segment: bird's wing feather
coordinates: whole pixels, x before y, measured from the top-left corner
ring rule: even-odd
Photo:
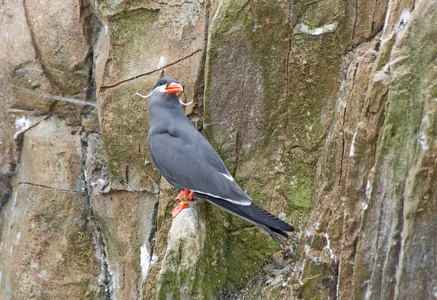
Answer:
[[[252,202],[249,196],[245,193],[241,189],[229,173],[221,159],[206,139],[193,127],[194,131],[186,127],[184,128],[168,128],[160,132],[155,132],[148,137],[149,149],[154,163],[164,177],[173,185],[180,189],[188,188],[193,191],[206,194],[229,201],[235,204],[246,205],[250,205]]]
[[[229,212],[257,226],[258,226],[264,230],[277,241],[280,243],[279,236],[286,238],[288,238],[286,231],[294,231],[294,227],[276,217],[254,203],[249,206],[238,206],[230,204],[226,201],[205,195],[200,195],[200,197]]]

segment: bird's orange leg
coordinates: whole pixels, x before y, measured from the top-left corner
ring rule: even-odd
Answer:
[[[179,203],[177,207],[172,211],[172,217],[174,218],[184,209],[188,207],[188,201],[189,201],[193,200],[194,192],[190,192],[186,187],[185,190],[181,191],[174,199],[174,201],[179,201]]]

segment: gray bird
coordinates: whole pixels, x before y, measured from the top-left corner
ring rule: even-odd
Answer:
[[[280,243],[279,237],[288,238],[286,231],[294,231],[293,227],[256,205],[248,195],[238,185],[215,150],[199,131],[194,127],[181,108],[179,99],[175,93],[184,91],[182,87],[174,78],[163,77],[156,84],[151,92],[148,106],[149,120],[148,147],[154,164],[168,182],[182,191],[175,199],[183,202],[173,211],[173,218],[183,209],[188,206],[185,200],[191,200],[194,195],[211,203],[265,230],[270,236]]]

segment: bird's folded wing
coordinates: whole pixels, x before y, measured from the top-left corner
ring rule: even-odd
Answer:
[[[202,193],[240,205],[250,205],[252,202],[250,198],[238,185],[229,173],[221,159],[212,147],[200,133],[191,133],[190,139],[184,137],[185,132],[179,134],[168,131],[163,131],[149,136],[149,149],[154,163],[164,177],[173,185],[180,189],[188,188],[193,191]]]

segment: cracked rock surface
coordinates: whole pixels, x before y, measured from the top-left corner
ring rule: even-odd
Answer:
[[[436,121],[437,109],[437,3],[429,0],[337,1],[158,0],[154,1],[73,0],[69,1],[0,1],[0,250],[0,299],[431,299],[437,295],[436,237],[437,233]],[[260,230],[198,199],[173,220],[170,213],[176,204],[171,200],[178,192],[163,179],[153,165],[147,149],[148,114],[146,100],[135,94],[147,94],[161,75],[177,78],[185,87],[180,100],[194,103],[182,109],[218,151],[235,179],[258,204],[299,229],[280,247]]]

